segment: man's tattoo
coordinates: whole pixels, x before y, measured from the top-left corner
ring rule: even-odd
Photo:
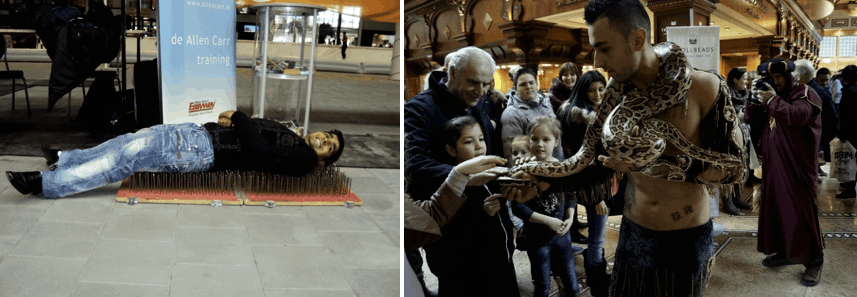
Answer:
[[[693,207],[690,205],[688,205],[681,209],[683,210],[685,215],[688,215],[693,212]]]
[[[682,217],[680,213],[678,212],[674,212],[671,214],[673,221],[680,221],[678,220],[682,219]]]

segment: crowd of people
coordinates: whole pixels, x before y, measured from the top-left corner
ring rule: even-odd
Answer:
[[[535,296],[549,296],[552,274],[564,296],[578,296],[580,289],[575,270],[575,255],[582,253],[587,285],[592,296],[703,296],[714,261],[712,239],[718,228],[710,221],[719,199],[725,212],[734,215],[753,208],[741,195],[753,182],[760,183],[758,251],[768,256],[760,263],[767,267],[802,264],[807,267],[799,282],[810,287],[820,283],[824,243],[819,229],[816,185],[824,174],[818,156],[831,163],[830,143],[836,136],[842,141],[857,141],[853,113],[857,111],[857,66],[848,66],[835,74],[824,68],[818,70],[807,60],[770,59],[752,71],[734,68],[724,77],[669,60],[670,55],[684,55],[673,43],[650,45],[651,23],[641,3],[633,0],[591,0],[583,10],[594,50],[594,66],[609,74],[609,81],[598,71],[583,72],[572,62],[564,63],[547,92],[541,91],[536,69],[513,66],[508,73],[513,85],[509,90],[495,90],[495,61],[486,51],[470,46],[447,55],[444,67],[427,75],[426,89],[405,104],[405,191],[411,204],[422,207],[412,215],[427,213],[436,220],[416,220],[406,211],[405,229],[431,233],[430,240],[406,231],[405,243],[411,283],[420,294],[446,296],[520,296],[512,255],[515,248],[528,253]],[[651,121],[680,134],[690,144],[668,142],[661,155],[642,164],[632,164],[603,142],[616,123],[621,104],[631,99],[652,102],[680,97],[680,102],[650,117]],[[612,274],[607,274],[604,247],[607,216],[623,215]],[[581,167],[563,177],[543,177],[524,169],[523,164]],[[423,248],[428,266],[439,281],[438,292],[427,290],[422,273],[423,259],[417,248]],[[842,183],[844,190],[837,198],[854,198],[854,183]],[[664,95],[651,90],[693,81]],[[463,172],[457,168],[473,163],[486,164],[479,171]],[[577,204],[585,207],[587,224],[577,222]],[[642,128],[624,132],[642,139]],[[736,162],[710,160],[710,154]],[[763,169],[761,179],[753,179],[753,172]],[[586,159],[587,152],[595,152],[597,159]],[[572,243],[586,244],[583,251]],[[575,162],[587,162],[581,166],[570,166]],[[588,228],[588,237],[578,232]]]

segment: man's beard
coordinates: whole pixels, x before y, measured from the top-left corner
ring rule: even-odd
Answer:
[[[776,92],[778,96],[782,98],[787,99],[792,91],[796,85],[796,81],[792,75],[784,75],[784,79],[786,79],[786,80],[782,89]]]

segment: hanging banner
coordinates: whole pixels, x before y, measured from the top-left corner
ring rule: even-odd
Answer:
[[[197,123],[216,122],[218,115],[223,111],[236,109],[236,6],[234,0],[183,0],[181,1],[158,1],[158,58],[163,106],[163,124],[192,122]]]
[[[681,47],[690,63],[692,67],[714,72],[719,74],[720,62],[720,45],[719,32],[720,28],[717,26],[672,26],[666,28],[666,32],[667,40],[677,44]]]

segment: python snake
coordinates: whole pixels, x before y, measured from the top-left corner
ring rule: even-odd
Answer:
[[[743,175],[743,163],[741,157],[700,148],[685,138],[673,124],[653,117],[670,108],[680,104],[687,104],[687,92],[692,82],[692,70],[686,57],[679,46],[670,42],[664,42],[653,47],[661,63],[658,80],[652,86],[643,91],[633,91],[623,95],[623,91],[630,82],[618,83],[610,79],[600,111],[612,111],[607,114],[601,113],[586,131],[583,144],[576,154],[561,162],[530,162],[514,167],[513,172],[523,171],[540,177],[562,177],[575,174],[593,163],[598,152],[597,148],[599,141],[610,155],[620,161],[634,165],[631,170],[651,176],[665,178],[672,181],[684,181],[687,177],[685,172],[694,158],[724,171],[727,177],[722,180],[735,181],[734,177]],[[677,163],[658,160],[666,147],[666,141],[671,142],[685,154],[676,157]],[[731,104],[725,104],[721,112],[727,121],[734,122],[737,114]],[[730,132],[733,144],[742,147],[734,140],[744,138],[739,128]],[[729,94],[725,81],[721,77],[720,94]],[[640,130],[637,135],[630,134],[634,127]]]

